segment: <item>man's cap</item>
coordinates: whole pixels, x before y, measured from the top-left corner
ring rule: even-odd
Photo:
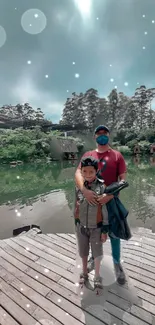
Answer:
[[[97,170],[98,170],[98,160],[97,160],[91,156],[86,157],[82,158],[81,163],[81,168],[84,167],[92,166],[93,167]]]
[[[96,128],[94,132],[94,134],[96,134],[100,131],[103,130],[109,133],[110,133],[110,132],[109,128],[104,125],[100,125],[97,127]]]

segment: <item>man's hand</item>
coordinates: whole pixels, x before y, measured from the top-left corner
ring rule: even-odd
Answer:
[[[82,192],[84,196],[88,202],[90,204],[94,205],[98,204],[97,199],[97,194],[93,191],[89,190],[85,188],[84,188]]]
[[[102,194],[104,195],[99,195],[97,199],[97,202],[102,205],[108,203],[113,197],[113,195]]]

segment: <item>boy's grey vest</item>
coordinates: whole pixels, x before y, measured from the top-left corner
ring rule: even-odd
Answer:
[[[84,197],[80,190],[76,189],[76,198],[79,205],[79,214],[80,224],[85,227],[88,228],[96,228],[97,226],[97,217],[98,205],[90,205]],[[98,195],[102,195],[104,193],[105,189],[104,181],[100,179],[96,178],[94,182],[93,181],[89,186],[87,182],[85,182],[85,187],[93,191]],[[106,205],[102,205],[102,209],[103,225],[108,225],[108,214],[107,210]]]

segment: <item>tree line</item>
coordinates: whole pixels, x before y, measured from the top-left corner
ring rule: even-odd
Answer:
[[[155,88],[148,89],[144,86],[141,86],[136,89],[134,95],[131,97],[127,96],[122,92],[118,92],[117,89],[113,89],[110,93],[107,98],[100,98],[96,89],[90,88],[84,93],[76,94],[78,93],[73,92],[71,98],[67,98],[62,113],[62,117],[58,124],[65,125],[77,126],[82,125],[82,130],[85,126],[86,129],[93,130],[96,125],[101,124],[107,124],[112,131],[116,131],[123,129],[138,131],[144,128],[151,129],[155,128],[155,112],[152,108],[152,101],[155,96]],[[19,127],[28,128],[32,126],[53,124],[52,122],[47,120],[41,108],[34,109],[28,102],[24,104],[18,104],[15,106],[9,105],[5,105],[0,108],[0,126],[8,128],[12,127],[14,128]],[[51,114],[52,116],[52,109]]]
[[[83,93],[77,94],[72,92],[72,97],[67,99],[63,109],[62,118],[59,123],[63,124],[76,125],[81,123],[87,127],[92,131],[96,125],[100,124],[104,124],[108,125],[111,130],[116,131],[120,129],[132,129],[136,131],[145,128],[155,128],[155,111],[151,108],[152,101],[155,96],[155,88],[148,89],[144,86],[140,86],[140,87],[136,89],[134,95],[131,97],[127,96],[122,92],[118,92],[117,89],[113,89],[110,93],[107,98],[99,98],[98,91],[92,88]]]
[[[0,109],[0,122],[2,125],[2,127],[10,128],[11,127],[15,128],[17,127],[21,127],[26,128],[30,126],[32,126],[41,125],[42,123],[47,121],[43,112],[40,108],[34,109],[29,103],[26,103],[22,104],[18,104],[14,106],[10,105],[3,105]]]

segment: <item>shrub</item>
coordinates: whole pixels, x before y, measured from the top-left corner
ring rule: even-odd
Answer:
[[[125,156],[131,156],[132,154],[132,150],[127,146],[117,146],[116,150],[117,149],[120,153],[121,151],[121,155],[122,154]]]
[[[132,139],[129,143],[128,141],[128,144],[127,144],[129,148],[133,151],[135,145],[139,143],[138,142],[135,138],[133,141]]]
[[[139,144],[141,151],[142,154],[146,154],[150,153],[150,143],[147,141],[140,141]]]

